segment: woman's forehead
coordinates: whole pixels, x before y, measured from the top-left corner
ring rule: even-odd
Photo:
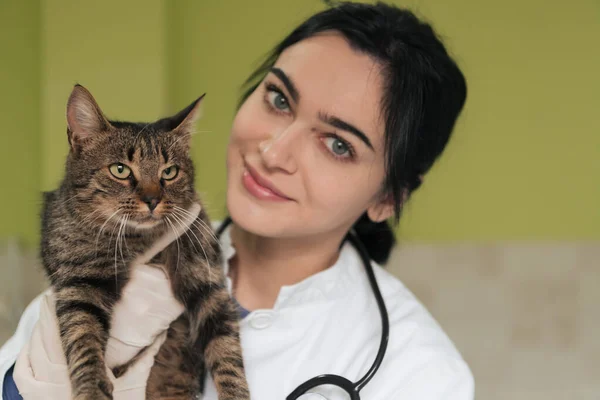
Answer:
[[[301,106],[317,113],[320,111],[340,118],[360,127],[369,137],[374,145],[381,140],[377,137],[382,137],[384,126],[381,113],[382,80],[380,67],[372,57],[351,48],[346,40],[340,34],[328,33],[306,39],[284,50],[274,66],[281,69],[293,83],[299,92],[299,102]]]

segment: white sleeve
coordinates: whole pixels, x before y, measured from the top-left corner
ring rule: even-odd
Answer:
[[[433,360],[418,368],[410,378],[406,380],[394,391],[394,395],[390,397],[390,400],[410,399],[431,400],[474,400],[474,380],[471,372],[465,361],[446,358]]]
[[[40,303],[44,293],[42,293],[32,300],[23,313],[21,317],[17,328],[14,334],[0,349],[0,394],[2,393],[3,387],[2,389],[5,374],[14,364],[21,350],[29,341],[35,326],[39,317]]]

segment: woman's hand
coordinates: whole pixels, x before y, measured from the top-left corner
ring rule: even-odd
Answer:
[[[115,306],[111,320],[111,327],[105,357],[107,372],[114,386],[113,399],[145,399],[146,382],[153,364],[155,355],[166,338],[166,331],[169,326],[183,311],[183,305],[174,298],[169,281],[161,268],[145,265],[132,267],[131,279],[125,287],[121,299]],[[43,298],[40,308],[40,316],[29,342],[21,352],[16,363],[13,376],[19,391],[25,400],[34,399],[71,399],[71,387],[68,369],[59,334],[53,296],[49,291]],[[135,363],[118,379],[114,377],[111,368],[125,364],[146,347],[148,348]]]

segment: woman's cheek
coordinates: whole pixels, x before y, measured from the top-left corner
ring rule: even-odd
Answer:
[[[338,175],[331,173],[333,171],[314,170],[310,172],[312,178],[309,187],[311,196],[319,207],[327,210],[334,209],[340,206],[348,196],[345,192],[345,188],[340,183]]]
[[[256,139],[265,134],[265,128],[266,129],[264,121],[266,121],[267,117],[257,105],[253,94],[242,106],[238,111],[232,125],[232,138],[236,141],[241,141],[249,139]]]

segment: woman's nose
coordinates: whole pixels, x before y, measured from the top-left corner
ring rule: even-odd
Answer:
[[[265,166],[270,169],[280,169],[291,174],[297,170],[297,164],[296,155],[299,143],[298,138],[298,132],[294,133],[289,127],[283,131],[273,135],[259,143],[259,150]]]

